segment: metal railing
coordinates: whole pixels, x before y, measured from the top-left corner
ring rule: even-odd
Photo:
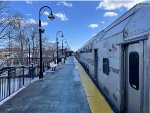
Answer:
[[[25,85],[30,83],[33,79],[39,76],[39,65],[32,65],[34,64],[27,66],[11,67],[5,67],[0,70],[0,101],[4,100],[6,98],[21,88]]]

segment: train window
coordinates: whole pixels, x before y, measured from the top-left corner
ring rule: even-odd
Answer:
[[[137,90],[139,89],[139,56],[138,52],[130,52],[129,57],[129,82],[131,87]]]
[[[109,59],[107,58],[103,58],[103,73],[106,73],[104,74],[109,75]]]

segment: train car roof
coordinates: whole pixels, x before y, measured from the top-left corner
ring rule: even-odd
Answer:
[[[123,32],[123,33],[126,39],[127,38],[137,34],[144,32],[148,32],[150,28],[150,20],[149,22],[150,15],[150,11],[149,13],[150,7],[150,3],[142,3],[135,5],[135,6],[119,18],[111,24],[106,28],[104,30],[106,33],[104,37],[103,38],[103,39],[108,38],[112,36],[121,32]]]
[[[149,13],[150,7],[150,3],[140,3],[136,5],[120,17],[107,27],[103,30],[101,31],[86,43],[80,48],[83,48],[84,47],[93,41],[98,39],[99,40],[111,37],[112,36],[121,32],[125,33],[124,34],[124,36],[129,37],[136,34],[145,32],[147,33],[149,31],[150,27],[150,20],[149,22],[150,16],[150,11]]]

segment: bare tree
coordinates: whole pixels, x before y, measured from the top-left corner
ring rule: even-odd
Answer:
[[[8,6],[8,2],[4,1],[0,1],[0,39],[5,38],[5,36],[9,35],[7,34],[9,33],[5,31],[9,31],[7,30],[11,28],[9,27],[13,27],[12,23],[13,25],[13,18],[15,18],[11,15],[13,14],[12,10],[9,10]]]
[[[28,54],[27,41],[29,38],[32,51],[31,49],[32,55],[32,61],[34,64],[34,59],[37,58],[39,58],[39,44],[38,27],[38,22],[35,23],[29,22],[23,16],[23,15],[15,11],[10,11],[7,5],[9,3],[1,1],[0,2],[0,40],[5,40],[4,44],[8,45],[6,48],[6,49],[9,53],[9,57],[11,52],[18,58],[16,59],[20,59],[20,63],[23,64],[23,59],[26,58],[27,54]],[[46,50],[45,48],[47,47],[44,47],[45,51]],[[43,41],[45,40],[44,38]],[[45,43],[47,42],[42,42]],[[47,55],[49,54],[44,54]],[[44,43],[43,45],[45,45]]]
[[[35,52],[36,52],[35,48],[38,48],[39,37],[38,39],[39,35],[37,34],[39,33],[38,30],[38,24],[32,23],[26,23],[25,27],[24,28],[24,29],[26,33],[26,37],[30,42],[30,43],[32,50],[31,49],[32,55],[32,62],[34,63],[35,56]]]

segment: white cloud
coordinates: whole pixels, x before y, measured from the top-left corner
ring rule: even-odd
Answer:
[[[48,22],[43,22],[42,20],[41,25],[43,26],[47,26],[48,24]]]
[[[102,24],[105,24],[105,21],[101,21]]]
[[[54,41],[48,40],[50,41],[47,42],[52,43],[57,43]]]
[[[67,18],[66,15],[62,13],[58,12],[60,13],[55,13],[54,15],[59,18],[62,20],[60,21],[67,21],[68,20],[68,16]],[[47,16],[50,15],[49,12],[45,11],[42,13]]]
[[[113,12],[105,12],[104,15],[104,17],[109,16],[110,17],[119,15],[117,13]]]
[[[26,14],[27,16],[31,16],[31,14]]]
[[[99,25],[97,24],[91,24],[87,27],[94,29],[99,27]]]
[[[129,9],[135,5],[139,3],[146,1],[144,0],[123,0],[125,1],[119,0],[104,0],[99,3],[99,4],[96,8],[96,9],[100,9],[111,10],[118,9],[122,7]]]
[[[69,7],[72,7],[73,6],[72,3],[64,2],[66,1],[62,1],[56,4],[59,5],[57,6],[62,5]]]
[[[33,19],[30,19],[26,20],[26,23],[29,24],[37,24],[39,23],[35,20]]]
[[[49,12],[45,11],[44,10],[43,14],[48,16],[49,14],[50,16]]]
[[[62,20],[60,21],[67,21],[68,20],[68,16],[67,18],[66,15],[62,13],[55,13],[54,15],[59,18]]]
[[[27,0],[26,3],[28,4],[32,4],[32,1]]]

